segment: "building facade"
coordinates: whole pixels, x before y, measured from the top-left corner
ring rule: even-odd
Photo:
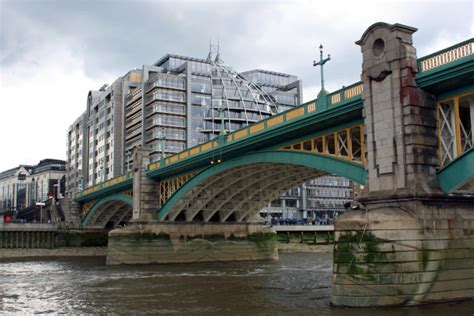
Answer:
[[[7,211],[17,211],[35,205],[35,203],[44,201],[53,196],[60,197],[65,195],[65,188],[66,162],[62,160],[50,159],[45,159],[40,161],[37,165],[23,165],[4,171],[0,173],[0,210]]]
[[[273,202],[260,212],[263,217],[272,216],[284,221],[287,220],[295,221],[309,219],[315,223],[320,224],[331,224],[339,215],[345,211],[345,204],[353,201],[355,195],[358,191],[358,187],[354,187],[354,183],[346,178],[335,176],[325,176],[308,181],[301,185],[292,189]]]
[[[132,70],[109,86],[105,85],[98,90],[89,92],[87,100],[87,110],[68,128],[67,145],[67,191],[71,195],[81,189],[121,175],[132,167],[133,163],[131,153],[133,147],[141,145],[150,149],[152,161],[207,141],[219,135],[223,130],[229,132],[293,107],[302,102],[302,85],[296,76],[262,70],[254,70],[239,74],[221,61],[218,52],[214,56],[211,52],[207,59],[203,59],[167,54],[152,65],[144,65],[142,69]],[[259,83],[255,83],[248,79],[260,79]]]

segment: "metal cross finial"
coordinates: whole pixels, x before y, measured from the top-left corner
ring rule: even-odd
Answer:
[[[330,56],[328,53],[328,57],[325,59],[323,59],[323,46],[321,43],[319,47],[320,55],[320,60],[319,62],[313,61],[313,66],[321,66],[321,91],[324,91],[324,74],[323,67],[326,62],[330,60]]]

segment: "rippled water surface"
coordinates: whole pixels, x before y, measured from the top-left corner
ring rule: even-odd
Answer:
[[[234,314],[249,315],[299,314],[328,315],[449,315],[474,315],[474,301],[451,304],[440,304],[418,307],[391,309],[345,309],[330,307],[330,285],[332,261],[332,254],[306,254],[282,254],[279,261],[268,263],[225,263],[137,266],[105,266],[105,258],[37,259],[33,261],[13,261],[0,263],[0,312],[53,313],[96,313],[177,314],[230,315]]]

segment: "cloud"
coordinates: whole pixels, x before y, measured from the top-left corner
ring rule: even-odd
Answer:
[[[316,97],[320,85],[319,70],[312,66],[312,60],[319,58],[317,48],[322,42],[326,54],[331,53],[331,61],[325,65],[326,88],[331,91],[360,80],[361,50],[354,43],[368,26],[377,21],[398,22],[420,28],[413,36],[419,57],[474,36],[473,5],[470,1],[451,2],[407,1],[402,2],[388,1],[333,1],[322,3],[315,1],[163,1],[88,0],[68,1],[46,0],[1,0],[0,5],[0,147],[12,154],[0,158],[0,171],[22,163],[34,163],[45,157],[64,158],[66,150],[66,128],[85,110],[87,91],[98,88],[105,82],[109,83],[133,68],[152,63],[167,53],[171,53],[204,58],[207,54],[209,39],[219,40],[223,60],[239,72],[259,68],[294,74],[303,80],[305,101]]]
[[[85,109],[87,91],[92,88],[98,88],[99,83],[111,78],[113,74],[105,74],[90,78],[84,73],[84,60],[67,45],[58,41],[55,45],[46,45],[34,40],[29,43],[28,49],[21,49],[21,45],[17,46],[21,52],[1,68],[0,89],[1,103],[0,128],[0,146],[2,154],[0,161],[0,171],[22,164],[34,164],[45,158],[66,159],[66,132],[68,127]],[[33,28],[30,35],[38,32]],[[9,56],[10,52],[4,52],[4,56]],[[28,24],[32,21],[22,21]]]

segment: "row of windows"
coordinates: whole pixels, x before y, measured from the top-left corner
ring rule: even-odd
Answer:
[[[256,72],[252,73],[243,75],[249,80],[256,83],[274,85],[278,85],[282,86],[287,85],[290,83],[290,77],[273,74],[259,72]]]
[[[319,188],[315,188],[313,189],[307,189],[308,195],[310,197],[331,197],[350,198],[351,196],[351,190],[349,189],[337,189]]]
[[[186,114],[186,108],[184,105],[159,101],[148,105],[145,109],[146,116],[148,116],[152,113],[163,112],[167,113]]]
[[[149,145],[152,150],[153,151],[157,151],[180,152],[184,150],[185,150],[185,146],[186,146],[184,142],[174,141],[170,141],[168,140],[164,141],[158,140],[152,141]]]
[[[172,116],[166,115],[159,115],[161,116],[156,116],[149,118],[146,122],[146,126],[161,125],[170,126],[185,127],[185,118],[181,117]]]
[[[213,99],[212,104],[214,108],[218,108],[224,105],[224,107],[236,107],[241,108],[245,107],[247,109],[251,109],[263,111],[270,112],[270,107],[268,104],[260,103],[253,101],[246,101],[226,100]]]
[[[259,120],[263,119],[264,118],[268,116],[266,115],[261,115],[260,113],[252,112],[225,110],[224,111],[224,118],[227,119],[234,119],[232,118],[238,119]],[[211,118],[220,119],[220,111],[216,109],[212,110],[213,109],[208,109],[206,114],[204,116],[208,118]]]
[[[186,87],[184,78],[173,75],[162,74],[158,74],[158,76],[153,81],[149,81],[147,84],[147,88],[154,86],[168,87],[172,88],[183,89]]]
[[[351,181],[347,179],[340,177],[321,177],[319,178],[313,179],[307,182],[311,185],[328,186],[351,187]]]
[[[157,89],[159,90],[153,92],[151,95],[147,96],[147,102],[151,100],[168,100],[172,101],[185,102],[186,98],[185,97],[185,92],[167,90],[163,89]]]
[[[307,205],[311,208],[343,208],[345,202],[350,201],[348,200],[339,200],[323,199],[320,199],[316,200],[308,200]]]
[[[293,207],[295,208],[300,207],[300,201],[295,199],[285,199],[284,202],[286,207]],[[269,204],[273,207],[282,207],[283,205],[283,200],[281,199],[277,199],[273,201]]]
[[[176,69],[182,66],[186,62],[193,72],[196,72],[202,74],[209,74],[210,72],[210,64],[200,62],[185,60],[177,58],[171,57],[163,66],[166,68],[172,69]]]
[[[228,131],[234,131],[239,129],[242,128],[247,125],[246,123],[232,122],[225,121],[224,124],[224,129]],[[214,122],[210,121],[204,123],[204,129],[207,130],[219,131],[221,130],[221,126],[220,121],[215,120]]]
[[[150,130],[145,133],[145,137],[147,141],[148,141],[155,138],[161,139],[159,138],[163,137],[167,139],[181,140],[185,140],[186,138],[186,134],[185,130],[181,129],[173,129],[167,128],[162,130],[154,129]]]

